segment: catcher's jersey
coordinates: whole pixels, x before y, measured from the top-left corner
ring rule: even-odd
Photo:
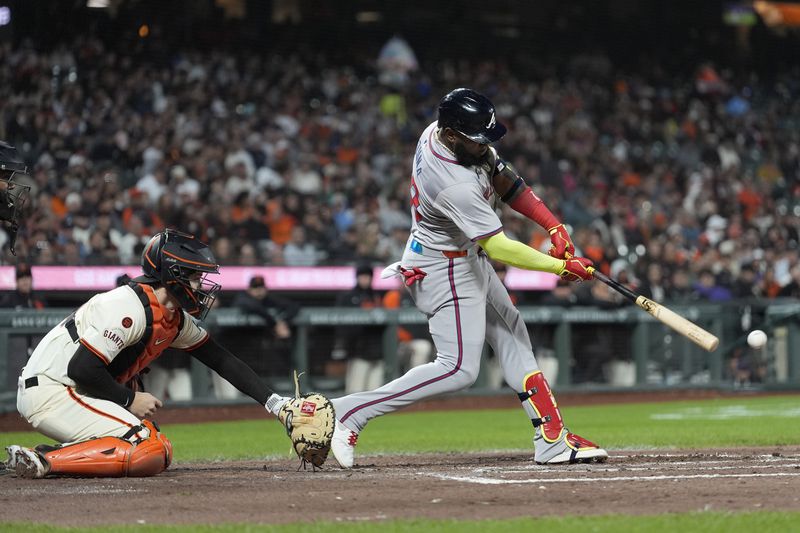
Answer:
[[[147,324],[145,308],[139,296],[131,286],[122,286],[93,297],[80,307],[74,314],[75,327],[82,343],[109,365],[122,350],[139,342],[143,337]],[[35,349],[23,371],[22,377],[26,378],[37,375],[44,375],[67,386],[76,387],[75,382],[67,376],[67,367],[78,346],[65,326],[65,321],[54,328],[45,336]],[[185,349],[202,343],[208,335],[185,311],[179,310],[184,314],[182,327],[175,338],[168,346],[179,349]],[[159,339],[152,341],[157,345]]]
[[[412,171],[411,192],[412,236],[418,243],[431,249],[451,251],[469,249],[478,240],[488,237],[501,231],[502,224],[493,207],[494,193],[490,177],[486,169],[480,166],[466,167],[459,165],[452,153],[437,137],[437,125],[435,121],[424,130],[417,145]]]

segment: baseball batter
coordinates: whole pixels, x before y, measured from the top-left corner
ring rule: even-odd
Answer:
[[[93,297],[48,333],[34,350],[19,379],[17,409],[39,432],[62,444],[58,446],[41,445],[31,449],[15,445],[9,446],[6,467],[21,477],[40,478],[49,475],[72,475],[101,477],[150,476],[160,473],[169,466],[172,454],[171,443],[149,419],[163,403],[159,399],[137,387],[139,373],[168,347],[187,351],[276,415],[286,399],[273,393],[247,365],[214,341],[193,318],[203,319],[221,286],[205,278],[207,274],[218,273],[218,266],[209,248],[192,236],[168,229],[153,237],[145,248],[142,258],[143,274],[126,285]]]
[[[331,449],[342,468],[352,467],[359,432],[376,416],[391,412],[423,398],[467,388],[477,379],[484,341],[488,341],[501,362],[506,382],[517,394],[534,427],[535,461],[544,464],[602,461],[608,457],[605,450],[567,430],[547,382],[538,367],[524,322],[492,267],[489,258],[521,268],[550,272],[572,281],[590,280],[590,260],[573,256],[575,250],[568,232],[514,170],[488,145],[504,136],[506,128],[496,120],[494,105],[484,96],[463,87],[446,95],[439,104],[438,121],[429,125],[420,136],[412,166],[411,191],[412,230],[402,261],[388,268],[386,274],[401,275],[419,310],[427,315],[438,357],[433,362],[413,368],[403,376],[375,390],[353,394],[333,400],[337,418]],[[550,233],[552,245],[549,256],[506,237],[493,205],[496,197],[539,224]]]

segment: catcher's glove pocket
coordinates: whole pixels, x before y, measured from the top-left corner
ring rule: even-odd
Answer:
[[[304,468],[310,462],[314,468],[322,466],[327,458],[330,449],[335,423],[335,413],[333,405],[328,398],[319,393],[299,394],[299,384],[295,375],[296,389],[296,396],[286,402],[279,412],[279,417],[292,443],[292,448],[301,460],[301,464]]]

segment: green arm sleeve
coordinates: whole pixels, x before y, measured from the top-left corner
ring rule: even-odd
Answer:
[[[564,260],[557,259],[542,253],[520,242],[509,239],[504,233],[501,232],[478,242],[491,259],[519,268],[560,274],[564,271],[566,264]]]

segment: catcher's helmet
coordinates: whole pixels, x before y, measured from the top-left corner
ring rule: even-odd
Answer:
[[[491,101],[483,95],[471,89],[465,88],[458,88],[445,95],[438,106],[438,128],[450,128],[460,133],[471,140],[481,144],[487,144],[497,141],[504,136],[507,130],[504,125],[496,121],[495,108]]]
[[[142,256],[142,267],[145,275],[136,278],[132,281],[144,283],[161,283],[177,301],[182,309],[201,320],[206,316],[221,286],[205,278],[208,273],[219,274],[219,267],[209,247],[191,235],[174,230],[168,229],[153,236],[145,247]]]
[[[30,190],[30,186],[13,181],[16,173],[28,174],[27,167],[19,156],[15,147],[3,141],[0,141],[0,220],[7,223],[6,230],[9,236],[9,247],[12,254],[16,256],[14,247],[19,227],[19,221],[27,195]]]

